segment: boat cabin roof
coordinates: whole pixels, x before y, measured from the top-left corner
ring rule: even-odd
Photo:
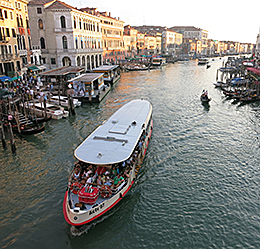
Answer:
[[[119,65],[103,65],[97,68],[93,69],[93,72],[106,72],[111,71],[119,67]]]
[[[57,105],[52,104],[48,103],[46,103],[46,108],[49,109],[55,108],[59,109],[61,108]],[[37,102],[34,104],[34,106],[40,108],[44,108],[44,103],[42,102],[43,103]],[[33,102],[32,105],[33,106]]]
[[[69,80],[68,81],[68,82],[79,81],[87,82],[91,82],[103,76],[103,73],[86,73],[88,74],[83,74]]]
[[[149,101],[138,99],[129,102],[123,106],[110,117],[104,124],[100,126],[82,142],[74,152],[75,157],[79,160],[87,163],[99,165],[108,165],[124,161],[130,157],[134,150],[143,131],[149,120],[152,111],[152,107]]]

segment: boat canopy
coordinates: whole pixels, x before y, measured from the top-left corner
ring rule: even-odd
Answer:
[[[101,77],[102,75],[103,77],[103,73],[85,73],[87,74],[83,74],[69,80],[67,81],[69,82],[78,81],[87,82],[91,82]]]
[[[138,99],[129,102],[123,106],[108,119],[104,124],[100,126],[82,142],[74,152],[75,157],[79,160],[87,163],[104,166],[124,161],[130,157],[134,150],[143,131],[146,127],[150,119],[152,111],[152,107],[149,101]]]
[[[93,69],[93,72],[106,72],[111,71],[119,67],[119,65],[103,65],[97,68]]]

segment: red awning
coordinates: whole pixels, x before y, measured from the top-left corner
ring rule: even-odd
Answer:
[[[249,71],[251,71],[258,75],[260,75],[260,68],[254,68],[250,67],[246,69]]]

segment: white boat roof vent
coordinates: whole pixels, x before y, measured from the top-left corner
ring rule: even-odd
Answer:
[[[132,125],[121,124],[120,126],[120,123],[115,123],[117,124],[114,124],[112,128],[109,131],[109,133],[112,133],[125,135],[128,131],[131,126]]]

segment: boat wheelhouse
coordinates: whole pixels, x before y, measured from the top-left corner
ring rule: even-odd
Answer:
[[[151,136],[153,127],[152,112],[152,107],[149,101],[138,99],[129,102],[123,106],[117,111],[103,124],[94,130],[75,150],[74,155],[79,161],[74,167],[75,171],[72,171],[69,180],[68,187],[65,194],[63,204],[63,211],[65,219],[70,225],[79,226],[91,222],[105,213],[121,200],[127,193],[133,184],[135,180],[142,161],[146,153]],[[88,177],[86,185],[83,180],[82,176],[73,181],[77,169],[82,173],[84,169],[91,169],[94,175],[90,181]],[[115,181],[117,176],[113,178],[113,170],[116,170],[116,174],[121,175],[121,181],[116,185]],[[97,183],[104,172],[106,177],[101,185]]]
[[[102,101],[102,100],[110,90],[111,89],[109,85],[105,85],[104,82],[104,73],[87,73],[78,76],[68,81],[69,82],[73,85],[74,94],[71,94],[72,97],[82,102],[95,102],[97,103]]]
[[[210,61],[206,58],[199,58],[198,61],[198,65],[207,65],[209,62]]]
[[[112,85],[116,83],[120,78],[121,77],[119,65],[103,65],[97,68],[93,69],[93,72],[97,73],[101,73],[105,74],[103,75],[104,79],[104,83],[107,85]]]
[[[157,67],[163,66],[167,65],[166,60],[166,58],[158,57],[153,57],[152,60],[152,66]]]

